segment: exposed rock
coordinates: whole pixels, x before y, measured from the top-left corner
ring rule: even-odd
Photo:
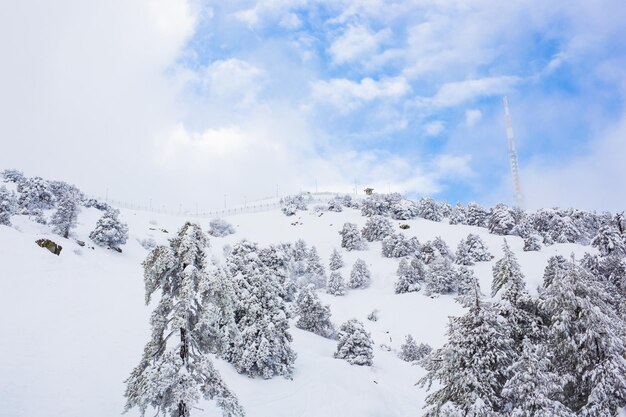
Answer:
[[[80,240],[76,240],[76,242],[79,246],[83,247],[85,246],[85,242]]]
[[[404,229],[409,229],[410,227],[410,225],[406,224],[402,224],[398,227],[401,229],[406,230]]]
[[[62,250],[62,246],[59,245],[52,241],[48,239],[40,239],[36,241],[36,244],[43,248],[47,249],[52,253],[56,255],[60,254]]]

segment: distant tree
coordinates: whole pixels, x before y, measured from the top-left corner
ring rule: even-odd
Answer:
[[[461,241],[457,247],[456,256],[456,263],[458,264],[467,266],[472,265],[476,262],[487,261],[491,260],[492,256],[488,250],[486,245],[478,235],[469,234],[466,239]]]
[[[620,256],[626,256],[626,243],[623,235],[622,235],[617,227],[605,225],[601,227],[598,233],[591,242],[592,246],[597,248],[602,256],[607,256],[613,254]]]
[[[318,254],[316,247],[312,246],[307,256],[306,263],[306,267],[305,271],[308,283],[313,284],[317,288],[323,288],[326,284],[326,274],[325,269]]]
[[[556,255],[549,258],[547,265],[544,271],[543,280],[543,287],[547,288],[551,285],[555,278],[559,274],[564,273],[567,265],[567,259],[560,255]]]
[[[80,195],[80,191],[74,186],[64,183],[58,183],[56,205],[57,209],[50,221],[54,232],[68,239],[71,230],[76,226],[79,211]]]
[[[40,177],[34,177],[25,179],[19,182],[17,186],[17,190],[19,194],[18,204],[22,214],[31,216],[39,223],[45,224],[46,220],[43,216],[43,210],[47,210],[53,208],[54,202],[54,198],[49,183]]]
[[[422,260],[427,264],[438,258],[442,257],[452,261],[454,260],[454,255],[449,247],[441,237],[437,236],[434,240],[427,242],[420,247],[420,255]]]
[[[500,260],[498,260],[493,268],[493,276],[491,296],[494,297],[501,289],[504,294],[502,296],[512,300],[517,299],[524,290],[525,280],[515,256],[505,239],[502,247],[504,255]]]
[[[116,249],[121,245],[125,244],[128,238],[128,226],[119,220],[119,210],[113,209],[104,213],[104,215],[97,221],[95,229],[90,233],[89,237],[98,245]]]
[[[331,271],[335,271],[343,267],[344,266],[344,262],[340,252],[336,249],[333,249],[330,258],[329,268]]]
[[[489,232],[494,234],[501,235],[507,235],[511,233],[516,223],[513,214],[512,210],[507,206],[503,204],[497,204],[492,210],[491,214],[488,220],[488,226]]]
[[[234,395],[224,383],[219,373],[212,365],[209,352],[221,352],[221,339],[212,335],[209,329],[232,325],[232,310],[223,307],[231,304],[227,293],[222,292],[219,283],[210,278],[206,270],[204,250],[206,239],[198,225],[187,223],[171,241],[169,247],[159,246],[152,251],[143,263],[147,305],[154,293],[160,290],[161,297],[151,317],[152,334],[140,362],[126,381],[126,411],[137,406],[143,416],[149,407],[164,415],[187,417],[191,414],[191,410],[200,399],[215,399],[225,417],[244,416],[244,412]]]
[[[460,203],[457,203],[455,207],[451,210],[449,217],[449,224],[453,225],[460,224],[466,224],[466,210],[464,206]]]
[[[0,225],[11,225],[11,216],[16,213],[17,207],[17,200],[15,194],[7,189],[3,184],[0,188]]]
[[[418,345],[410,334],[407,335],[403,344],[401,345],[399,355],[398,353],[399,358],[407,362],[413,362],[421,360],[429,354],[433,349],[427,344],[422,343]]]
[[[417,205],[418,209],[418,217],[425,218],[423,219],[439,222],[441,221],[443,217],[440,211],[439,205],[431,198],[423,198],[418,201]]]
[[[291,257],[292,249],[290,244],[280,244],[278,245],[271,245],[258,251],[260,260],[270,271],[275,277],[281,287],[279,294],[284,301],[289,302],[294,300],[297,287],[293,274],[292,267],[293,265]]]
[[[389,219],[383,216],[379,215],[374,215],[369,217],[364,227],[361,232],[363,238],[370,242],[379,241],[393,233],[393,227]]]
[[[4,182],[9,182],[16,183],[16,184],[24,180],[25,178],[23,173],[22,172],[15,169],[4,169],[6,170],[2,171],[1,175],[4,179]]]
[[[365,288],[369,287],[371,279],[371,275],[366,263],[361,259],[357,259],[354,264],[352,269],[348,283],[348,287],[355,289],[358,288]]]
[[[473,271],[465,266],[458,267],[457,278],[457,290],[458,294],[463,296],[467,295],[469,296],[473,295],[477,293],[480,294],[480,286],[478,281]]]
[[[334,357],[338,359],[343,359],[347,361],[352,365],[371,366],[373,358],[373,341],[369,333],[365,331],[362,323],[355,319],[351,319],[340,326],[338,337],[338,345]]]
[[[457,291],[458,285],[458,278],[457,273],[448,259],[440,258],[430,264],[426,277],[426,282],[425,291],[426,295],[439,294],[449,294]]]
[[[302,288],[296,299],[296,311],[299,317],[296,323],[296,327],[306,330],[326,338],[332,338],[335,334],[335,329],[330,319],[330,307],[322,304],[314,290],[314,286],[310,285]]]
[[[341,248],[342,247],[349,251],[356,250],[364,250],[366,247],[366,243],[358,229],[355,223],[344,223],[342,230],[338,233],[342,236],[341,244]]]
[[[368,217],[376,215],[381,215],[385,216],[389,214],[390,207],[390,203],[389,199],[386,199],[384,195],[378,194],[373,194],[363,199],[360,206],[361,210],[361,215]]]
[[[540,240],[538,235],[534,234],[529,234],[528,236],[524,237],[523,241],[524,241],[523,251],[538,251],[541,249],[541,245]]]
[[[307,256],[309,252],[307,245],[305,241],[301,239],[299,239],[294,244],[292,256],[293,260],[297,262],[306,260]]]
[[[398,278],[395,284],[394,289],[396,294],[419,291],[421,288],[421,282],[424,282],[426,275],[425,267],[421,261],[415,257],[414,257],[409,261],[406,257],[401,260],[396,274]]]
[[[209,228],[208,232],[210,236],[217,237],[223,237],[235,233],[235,230],[233,226],[225,220],[220,218],[216,218],[211,220],[209,224]]]
[[[342,203],[342,199],[338,197],[335,197],[328,202],[327,210],[331,212],[342,212],[343,210]]]
[[[307,211],[307,200],[303,194],[299,194],[297,195],[292,195],[281,198],[280,203],[282,206],[281,210],[286,216],[290,216],[294,215],[299,211]]]
[[[488,213],[482,206],[474,202],[470,202],[467,206],[466,213],[466,224],[473,226],[486,227]]]
[[[345,295],[346,291],[345,284],[342,276],[340,272],[336,270],[331,272],[329,278],[327,285],[327,292],[332,295],[339,296]]]
[[[420,247],[419,241],[414,237],[407,239],[402,233],[390,235],[383,239],[382,244],[382,256],[390,258],[398,258],[413,255],[419,251]]]
[[[401,199],[393,204],[390,209],[390,213],[392,218],[396,220],[407,220],[414,219],[418,214],[418,208],[415,202],[407,199]]]

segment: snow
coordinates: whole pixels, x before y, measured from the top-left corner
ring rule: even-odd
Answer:
[[[149,335],[148,318],[153,306],[145,306],[141,263],[148,252],[138,241],[151,237],[161,244],[174,235],[187,218],[122,209],[120,218],[129,224],[129,239],[121,254],[95,245],[87,237],[102,213],[94,208],[82,208],[73,236],[88,243],[85,248],[51,233],[48,227],[34,223],[22,216],[13,217],[13,227],[0,226],[0,405],[0,416],[22,417],[75,416],[109,417],[122,413],[124,381],[138,362]],[[426,342],[436,348],[444,343],[448,316],[462,314],[463,309],[451,296],[427,297],[422,292],[394,295],[395,273],[400,260],[381,257],[381,242],[371,242],[365,251],[341,251],[345,264],[340,270],[346,281],[357,257],[365,260],[372,274],[370,288],[349,290],[345,296],[336,297],[319,290],[322,303],[331,305],[332,319],[336,327],[352,317],[362,321],[375,342],[373,366],[351,366],[345,361],[333,358],[336,342],[296,328],[292,319],[293,349],[298,353],[293,379],[275,378],[271,380],[252,379],[238,374],[230,364],[216,360],[216,366],[251,417],[370,416],[398,417],[420,415],[426,391],[413,385],[425,371],[396,357],[407,333],[412,334],[417,343]],[[269,211],[228,216],[228,221],[235,227],[236,233],[222,238],[210,238],[213,256],[222,257],[222,247],[245,238],[265,245],[282,241],[293,242],[302,237],[309,246],[315,245],[326,268],[332,249],[340,247],[340,230],[345,222],[356,223],[361,230],[367,220],[356,209],[346,209],[342,212],[301,212],[288,218],[277,208]],[[453,251],[460,240],[472,232],[482,238],[495,258],[472,266],[485,294],[490,290],[492,266],[502,254],[503,237],[490,234],[483,228],[417,219],[392,222],[397,233],[400,222],[411,226],[402,232],[409,238],[415,236],[423,243],[440,235]],[[543,248],[538,252],[523,252],[523,239],[507,236],[508,243],[517,256],[531,293],[536,293],[548,258],[556,254],[580,257],[586,252],[596,252],[593,248],[572,244],[558,244]],[[38,238],[48,238],[64,246],[61,255],[56,256],[34,244]],[[194,417],[216,415],[215,405],[208,403],[191,412]],[[379,320],[373,323],[365,317],[375,309],[379,310]],[[198,219],[204,230],[208,230],[209,219]],[[381,343],[390,346],[392,351],[381,349]],[[128,415],[139,415],[133,409]]]

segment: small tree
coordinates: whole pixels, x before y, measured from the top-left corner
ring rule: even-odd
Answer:
[[[537,251],[541,250],[541,243],[540,238],[538,235],[534,234],[530,234],[523,238],[524,242],[523,250],[526,251]]]
[[[98,221],[94,230],[90,233],[89,237],[98,245],[116,249],[121,245],[125,244],[128,238],[128,229],[127,225],[119,220],[119,211],[115,209],[111,209],[105,213]]]
[[[427,344],[421,343],[418,345],[410,334],[407,335],[403,344],[401,345],[399,355],[398,353],[399,358],[407,362],[413,362],[421,360],[425,357],[432,351],[432,347]]]
[[[225,220],[220,218],[215,218],[217,219],[210,220],[208,234],[214,237],[223,237],[235,233],[235,230],[233,226]]]
[[[323,288],[326,284],[326,273],[323,265],[317,251],[316,247],[312,246],[307,256],[305,274],[306,274],[308,283],[313,284],[317,288]]]
[[[425,292],[427,295],[438,294],[449,294],[454,292],[457,290],[458,280],[457,274],[452,265],[446,258],[440,258],[433,262],[430,266],[426,276],[426,285]]]
[[[329,268],[331,271],[335,271],[343,267],[344,266],[344,262],[340,252],[336,249],[333,249],[333,250],[330,257]]]
[[[458,267],[457,281],[457,291],[459,295],[473,295],[476,293],[480,293],[480,286],[478,281],[473,271],[465,266]]]
[[[296,302],[296,311],[299,317],[296,323],[296,327],[306,330],[326,338],[332,338],[335,334],[335,329],[330,319],[331,314],[329,305],[322,305],[312,285],[303,288],[298,295]]]
[[[567,259],[560,255],[556,255],[549,258],[546,268],[544,269],[543,282],[543,287],[548,288],[552,283],[557,275],[562,273],[566,270],[567,266]]]
[[[0,225],[8,225],[12,224],[10,220],[12,215],[16,212],[17,208],[17,202],[16,197],[14,193],[9,191],[3,184],[0,188]]]
[[[356,250],[364,250],[366,247],[366,243],[358,229],[356,224],[352,223],[345,223],[342,229],[339,233],[342,237],[341,243],[341,247],[342,247],[349,251]]]
[[[338,336],[338,344],[334,357],[338,359],[343,359],[347,361],[352,365],[371,366],[373,357],[373,341],[369,333],[365,331],[362,323],[354,318],[341,325]]]
[[[491,296],[494,297],[502,289],[502,298],[506,299],[512,302],[518,300],[525,287],[525,281],[519,265],[515,256],[510,249],[505,239],[502,248],[505,256],[498,260],[493,268],[493,276]]]
[[[327,285],[327,293],[332,295],[339,296],[345,295],[346,291],[344,281],[342,276],[339,271],[331,271]]]
[[[456,256],[456,263],[458,264],[467,266],[472,265],[476,262],[487,261],[491,260],[492,256],[488,250],[486,245],[478,235],[469,234],[466,239],[461,241],[457,247]]]
[[[401,260],[396,274],[398,278],[395,284],[394,289],[396,294],[420,291],[421,287],[420,283],[424,281],[426,277],[425,267],[421,261],[414,256],[410,261],[405,258]]]
[[[370,217],[367,221],[365,226],[361,232],[363,238],[370,242],[379,241],[393,233],[393,227],[389,219],[383,216],[379,215],[375,215]]]
[[[467,207],[466,212],[466,224],[472,226],[486,227],[487,217],[488,213],[482,206],[474,202],[470,202]]]
[[[402,199],[392,204],[390,209],[391,217],[396,220],[407,220],[414,219],[418,214],[418,208],[415,202],[406,199]]]
[[[626,243],[624,240],[624,236],[619,232],[618,227],[606,225],[601,227],[597,234],[590,243],[597,248],[602,256],[607,256],[613,254],[620,256],[626,256]]]
[[[431,198],[423,198],[418,201],[417,205],[418,209],[418,217],[437,222],[441,221],[443,217],[438,204]]]
[[[76,225],[79,209],[79,204],[80,192],[77,188],[66,183],[60,183],[58,193],[56,204],[57,209],[50,221],[54,232],[68,239],[70,232]]]
[[[512,213],[512,210],[507,206],[503,204],[497,204],[492,210],[491,214],[488,221],[488,228],[490,233],[501,235],[506,235],[510,234],[514,227],[516,223]]]
[[[382,256],[390,258],[396,258],[408,256],[415,254],[420,250],[420,245],[418,240],[414,237],[408,239],[401,233],[397,234],[393,234],[383,239],[382,244]]]
[[[348,287],[355,289],[358,288],[365,288],[369,287],[371,279],[371,275],[366,263],[361,259],[357,259],[354,264],[350,275],[350,279],[348,282]]]
[[[460,224],[466,224],[466,210],[464,206],[460,203],[457,203],[455,207],[453,208],[452,209],[449,218],[449,224],[453,225]]]

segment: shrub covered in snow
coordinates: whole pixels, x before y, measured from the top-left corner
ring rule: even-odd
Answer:
[[[406,336],[404,343],[401,346],[398,355],[399,358],[407,362],[413,362],[421,360],[425,357],[432,351],[432,347],[428,344],[420,343],[419,346],[410,334]]]
[[[409,261],[406,257],[401,260],[396,274],[398,278],[395,284],[394,289],[396,294],[419,291],[422,288],[421,283],[426,279],[426,272],[423,263],[416,257],[412,257]]]
[[[337,349],[333,356],[338,359],[343,359],[347,361],[352,365],[368,366],[372,365],[373,355],[373,341],[370,335],[364,328],[362,323],[355,319],[352,319],[342,324],[339,330]]]
[[[419,241],[414,237],[408,239],[401,233],[397,234],[393,234],[383,239],[382,244],[382,253],[384,257],[395,258],[412,255],[418,252],[420,248]]]
[[[345,295],[346,291],[344,280],[340,272],[338,271],[332,271],[330,274],[326,289],[328,294],[339,296]]]
[[[372,215],[367,221],[364,227],[361,232],[362,235],[368,242],[379,241],[393,233],[393,227],[391,223],[388,218],[380,215]]]
[[[299,211],[307,211],[307,200],[303,194],[299,194],[297,195],[292,195],[283,197],[280,201],[282,207],[281,209],[284,214],[288,216],[294,215]]]
[[[333,250],[330,257],[329,268],[331,271],[335,271],[343,267],[344,266],[344,262],[340,252],[336,249],[333,249]]]
[[[342,199],[338,197],[335,197],[329,201],[327,207],[326,207],[328,211],[333,212],[342,212],[343,210],[342,203]]]
[[[487,249],[486,245],[478,235],[469,234],[466,239],[462,240],[457,247],[456,256],[456,263],[467,266],[472,265],[476,262],[488,261],[492,259],[493,257]]]
[[[119,248],[119,246],[125,244],[128,238],[128,226],[119,220],[119,210],[112,209],[104,213],[104,214],[98,221],[94,230],[90,233],[89,237],[98,245],[113,248]]]
[[[357,259],[354,264],[352,270],[350,274],[350,278],[348,282],[348,287],[355,289],[356,288],[366,288],[369,286],[371,279],[371,275],[369,270],[365,261],[361,259]]]
[[[457,273],[450,261],[444,258],[438,258],[437,260],[431,263],[427,271],[426,280],[425,292],[427,295],[438,294],[449,294],[457,291],[458,285],[458,280]]]
[[[7,189],[3,184],[0,188],[0,225],[11,225],[11,216],[16,213],[17,207],[17,200],[15,194]]]
[[[362,200],[360,208],[362,216],[371,216],[380,215],[385,216],[389,214],[390,204],[383,194],[374,194],[369,196]]]
[[[398,220],[407,220],[414,219],[418,214],[418,209],[417,204],[413,201],[406,199],[401,199],[393,204],[390,208],[390,213],[392,218]]]
[[[230,223],[223,219],[219,218],[214,218],[216,219],[211,220],[209,224],[209,228],[208,232],[210,236],[217,237],[223,237],[235,233],[235,228]]]
[[[330,307],[322,304],[314,290],[314,286],[310,285],[302,288],[296,299],[296,312],[299,316],[296,322],[296,327],[306,330],[324,337],[331,338],[335,336],[335,330],[334,326],[330,320]]]
[[[342,230],[338,233],[342,236],[341,243],[341,247],[342,247],[349,251],[356,250],[364,250],[366,247],[366,243],[358,229],[356,224],[348,222],[344,224]]]
[[[433,199],[429,198],[423,198],[418,201],[417,205],[418,211],[418,216],[427,220],[439,222],[441,221],[443,217],[440,211],[439,205]]]

